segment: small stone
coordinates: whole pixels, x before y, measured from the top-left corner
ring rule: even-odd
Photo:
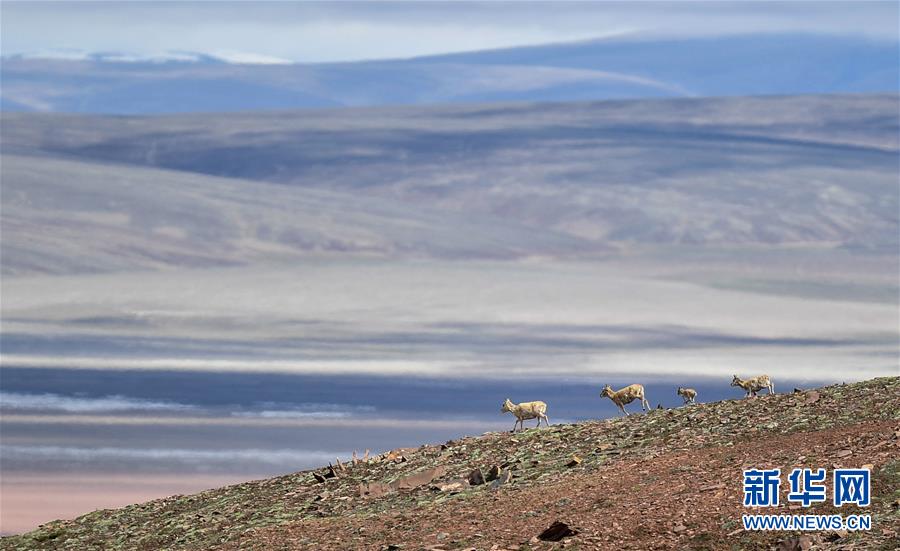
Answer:
[[[491,481],[496,480],[500,476],[501,472],[501,468],[497,465],[493,465],[490,469],[485,479],[487,481]]]
[[[559,541],[565,538],[573,536],[578,533],[567,525],[567,524],[560,521],[556,521],[549,527],[536,537],[543,541]]]
[[[373,482],[369,483],[359,483],[358,490],[360,497],[367,497],[376,498],[385,495],[394,491],[391,485],[379,482]]]
[[[468,476],[468,480],[469,484],[473,486],[485,484],[485,479],[483,474],[480,468],[475,468]]]
[[[457,491],[462,489],[465,481],[461,480],[452,481],[434,485],[432,489],[442,492],[450,492]]]
[[[497,478],[493,480],[492,484],[492,488],[496,489],[503,485],[507,483],[511,480],[511,472],[507,470],[500,472]]]
[[[582,463],[582,459],[576,455],[573,455],[571,460],[568,462],[566,466],[570,468],[577,466]]]
[[[849,456],[853,454],[852,450],[842,450],[835,453],[836,457],[840,458],[844,458]]]
[[[776,551],[807,551],[813,547],[814,543],[811,537],[806,535],[801,535],[787,538],[781,541],[776,548]]]
[[[317,483],[322,483],[326,482],[326,478],[322,475],[318,473],[314,472],[313,476]]]

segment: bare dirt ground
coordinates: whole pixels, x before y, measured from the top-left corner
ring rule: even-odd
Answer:
[[[323,549],[378,548],[374,543],[393,543],[399,549],[549,549],[560,548],[635,549],[724,549],[773,548],[789,535],[750,535],[739,528],[741,514],[748,512],[742,505],[742,469],[751,467],[800,466],[859,466],[868,463],[878,472],[897,454],[899,422],[861,424],[798,435],[765,436],[736,445],[716,445],[689,451],[671,451],[652,458],[621,462],[601,469],[527,487],[506,486],[470,499],[405,510],[389,511],[377,517],[324,518],[261,531],[232,546],[289,549],[297,542],[314,541]],[[821,537],[809,538],[823,548],[848,549],[898,548],[898,512],[882,506],[886,521],[865,538],[827,534],[832,543]],[[535,537],[557,520],[567,524],[578,533],[560,543],[542,542]],[[897,489],[897,479],[876,478],[875,486],[887,492]],[[828,507],[813,507],[803,513],[828,514],[841,511]],[[800,513],[782,505],[772,513]],[[839,458],[844,449],[853,453]]]

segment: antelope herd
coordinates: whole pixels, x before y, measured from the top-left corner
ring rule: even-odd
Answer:
[[[542,420],[549,427],[549,419],[547,415],[547,404],[542,401],[525,402],[516,404],[507,398],[501,408],[501,412],[510,412],[516,417],[513,433],[521,426],[524,431],[524,420],[538,419],[537,427],[540,427]],[[633,384],[616,391],[609,385],[605,385],[600,393],[601,397],[608,397],[620,410],[625,416],[629,415],[624,406],[636,400],[640,401],[642,410],[649,411],[650,405],[646,398],[643,385]],[[756,397],[758,391],[766,389],[769,394],[774,394],[774,384],[768,375],[762,375],[744,380],[734,375],[730,386],[739,387],[745,391],[745,398]],[[682,397],[685,405],[695,404],[697,394],[696,390],[679,386],[675,394]]]

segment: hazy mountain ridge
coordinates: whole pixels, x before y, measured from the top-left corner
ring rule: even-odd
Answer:
[[[422,209],[468,219],[501,220],[512,231],[552,232],[547,241],[507,236],[507,243],[536,243],[509,247],[499,256],[591,254],[611,248],[670,245],[846,247],[895,253],[898,237],[897,153],[900,106],[897,95],[658,100],[586,103],[383,108],[153,117],[107,117],[60,115],[4,114],[2,133],[4,152],[22,155],[20,167],[48,156],[173,170],[242,179],[247,193],[287,194],[315,188],[352,196],[376,197],[414,213]],[[474,255],[495,234],[495,229],[477,234]],[[252,191],[253,180],[284,184]],[[421,248],[402,246],[395,251],[429,249],[423,240]],[[468,250],[457,240],[456,251]]]
[[[900,54],[896,43],[851,36],[800,34],[752,34],[735,36],[676,39],[622,37],[563,44],[531,46],[406,59],[314,64],[228,63],[208,55],[183,53],[186,59],[163,62],[110,54],[80,55],[75,59],[52,59],[12,56],[0,60],[4,83],[0,96],[4,110],[143,114],[339,106],[361,106],[509,101],[563,101],[663,97],[898,92]]]
[[[3,155],[0,170],[3,180],[3,274],[97,272],[184,267],[234,266],[262,262],[292,262],[309,255],[395,256],[500,259],[544,254],[562,256],[603,251],[605,247],[560,234],[540,232],[484,216],[480,220],[425,208],[412,209],[387,199],[370,198],[318,189],[303,189],[155,169],[11,155]]]

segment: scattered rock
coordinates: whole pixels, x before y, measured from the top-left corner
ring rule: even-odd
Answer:
[[[492,466],[485,478],[486,481],[491,481],[495,480],[500,476],[501,472],[501,467],[494,465],[496,466]]]
[[[442,492],[451,492],[460,490],[464,488],[466,481],[462,480],[456,480],[448,482],[434,485],[432,489]]]
[[[800,536],[795,536],[784,539],[776,546],[776,551],[806,551],[812,548],[815,542],[814,542],[813,538],[807,535],[802,535]]]
[[[576,455],[573,455],[570,461],[568,462],[566,466],[570,468],[577,466],[582,463],[582,459]]]
[[[373,498],[378,497],[401,490],[410,490],[424,485],[429,483],[435,478],[442,476],[446,472],[446,467],[442,465],[434,468],[423,470],[408,476],[400,478],[389,484],[381,482],[362,483],[358,485],[358,490],[360,497],[369,497]]]
[[[392,450],[388,452],[385,456],[385,460],[390,461],[404,462],[406,459],[405,457],[398,448],[397,450]]]
[[[312,472],[313,476],[317,483],[325,483],[326,481],[326,477],[316,472]]]
[[[853,454],[852,450],[841,450],[836,453],[835,456],[839,458],[843,458],[848,457]]]
[[[511,471],[505,470],[499,474],[497,478],[492,481],[492,488],[495,489],[507,483],[511,480]]]
[[[727,486],[723,483],[718,483],[720,484],[716,484],[700,487],[699,490],[700,492],[708,491],[725,488]]]
[[[808,404],[813,404],[817,402],[820,398],[820,394],[816,391],[810,391],[807,395],[807,397],[805,403]]]
[[[473,486],[485,484],[485,478],[480,468],[475,468],[468,476],[468,480],[469,484]]]
[[[371,483],[360,483],[358,489],[360,497],[366,497],[375,498],[383,496],[394,491],[392,487],[388,484],[377,482],[373,482]]]
[[[560,521],[556,521],[549,527],[536,537],[543,541],[559,541],[565,538],[573,536],[578,533],[567,525],[567,524]]]
[[[390,485],[397,490],[404,490],[413,489],[429,483],[433,480],[443,475],[446,471],[446,467],[442,465],[434,468],[427,469],[399,479]]]

